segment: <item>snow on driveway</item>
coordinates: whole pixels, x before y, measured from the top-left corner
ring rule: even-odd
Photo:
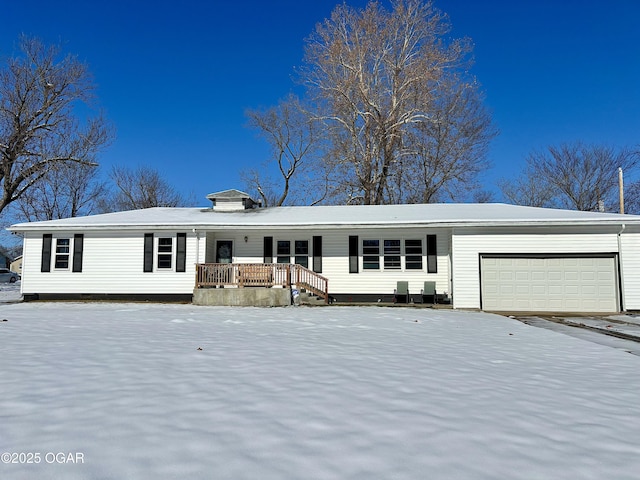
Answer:
[[[62,478],[67,479],[395,479],[582,479],[637,479],[640,466],[640,357],[495,315],[468,312],[369,307],[283,308],[227,308],[125,303],[21,303],[0,305],[0,351],[0,451],[11,463],[0,464],[0,479]],[[38,454],[40,463],[21,464],[22,454]]]

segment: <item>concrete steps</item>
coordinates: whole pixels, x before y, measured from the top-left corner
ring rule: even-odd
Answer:
[[[325,305],[325,300],[309,292],[303,290],[299,292],[298,303],[301,305]]]

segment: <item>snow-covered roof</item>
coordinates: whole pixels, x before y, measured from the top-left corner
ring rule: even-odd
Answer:
[[[611,225],[640,225],[640,216],[540,208],[502,204],[423,204],[367,206],[296,206],[250,209],[241,211],[223,212],[205,208],[177,208],[161,207],[47,221],[15,224],[8,229],[14,232],[52,230],[101,229],[117,230],[146,228],[161,229],[187,228],[192,229],[206,229],[311,228],[316,227],[333,228],[441,226],[453,227],[472,226]]]
[[[211,200],[222,199],[234,199],[251,198],[249,194],[235,189],[226,190],[209,194],[206,198]]]

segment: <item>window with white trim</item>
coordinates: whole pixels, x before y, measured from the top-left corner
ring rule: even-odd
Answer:
[[[173,249],[174,243],[172,237],[159,237],[157,244],[157,269],[171,269],[173,266]]]
[[[406,239],[404,243],[405,243],[405,270],[422,270],[423,266],[423,259],[422,254],[423,250],[422,245],[422,240],[418,239]]]
[[[397,270],[401,269],[401,240],[384,240],[384,270],[391,269]]]
[[[372,239],[366,239],[362,240],[362,266],[363,270],[380,270],[382,265],[382,269],[387,270],[396,270],[415,271],[424,269],[424,241],[421,239],[386,239],[382,240]],[[355,253],[355,249],[352,253],[350,246],[350,254]],[[430,243],[434,243],[432,238]]]
[[[295,240],[294,244],[295,254],[295,263],[304,267],[308,269],[309,244],[309,240]]]
[[[290,263],[291,254],[291,250],[290,241],[286,240],[287,241],[278,240],[276,249],[277,259],[277,263],[282,264]]]
[[[68,270],[69,268],[70,246],[71,242],[70,238],[57,238],[56,240],[55,259],[54,268],[59,269]]]
[[[372,239],[364,239],[362,244],[363,264],[363,270],[380,270],[380,241]]]

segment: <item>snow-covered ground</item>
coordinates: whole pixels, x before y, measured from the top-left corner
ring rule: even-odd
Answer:
[[[425,309],[365,307],[216,308],[179,305],[117,303],[4,303],[0,309],[0,401],[0,452],[39,454],[39,464],[0,463],[0,479],[58,478],[63,479],[417,479],[572,479],[639,479],[640,467],[640,357],[496,315]],[[29,456],[3,455],[4,459],[28,460]],[[58,463],[71,458],[81,463]]]
[[[19,301],[23,298],[20,293],[20,281],[14,283],[0,283],[0,303],[14,302]]]

